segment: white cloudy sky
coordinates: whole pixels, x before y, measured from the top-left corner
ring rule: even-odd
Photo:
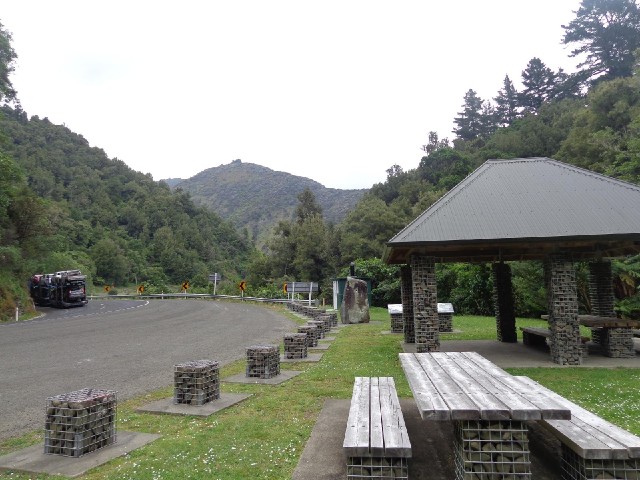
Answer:
[[[521,72],[532,57],[539,57],[552,69],[574,70],[575,60],[568,57],[569,49],[561,44],[562,26],[572,20],[581,0],[398,0],[394,1],[364,0],[149,1],[141,0],[9,0],[2,2],[0,21],[11,34],[18,59],[13,82],[25,111],[64,125],[136,170],[152,174],[155,179],[174,177],[187,178],[205,169],[238,159],[313,179],[333,188],[367,188],[386,179],[386,169],[397,163],[406,170],[417,167],[430,130],[452,139],[453,119],[462,104],[464,93],[471,87],[485,100],[495,96],[506,73],[519,86]]]

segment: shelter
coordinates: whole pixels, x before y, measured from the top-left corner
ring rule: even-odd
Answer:
[[[579,332],[575,261],[589,261],[592,313],[604,317],[615,316],[610,258],[640,253],[640,187],[548,158],[529,158],[505,160],[488,160],[390,240],[385,248],[384,259],[388,264],[405,264],[401,271],[402,299],[406,341],[415,341],[419,352],[439,350],[435,264],[447,262],[493,263],[494,283],[498,340],[515,343],[516,337],[510,266],[504,261],[535,260],[544,262],[549,307],[550,345],[553,361],[562,364],[581,364],[582,352]],[[623,342],[633,342],[631,336]]]

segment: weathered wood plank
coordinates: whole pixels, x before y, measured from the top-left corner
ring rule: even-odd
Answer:
[[[368,377],[355,377],[352,397],[343,446],[345,453],[349,456],[366,456],[369,452],[369,427],[370,415],[369,411],[370,405],[369,398],[370,382]]]
[[[531,334],[543,337],[548,338],[551,336],[551,332],[548,328],[538,327],[520,327],[520,331],[527,332]]]
[[[604,317],[589,315],[579,315],[578,318],[580,324],[592,328],[640,328],[640,322],[635,320],[628,320],[615,317]]]
[[[481,376],[479,371],[469,372],[456,361],[462,356],[458,355],[450,355],[444,352],[429,357],[431,358],[430,363],[438,365],[448,375],[452,392],[455,396],[466,395],[477,407],[480,413],[480,419],[485,420],[506,420],[510,419],[510,411],[503,402],[485,388],[481,381]],[[456,415],[451,415],[454,419]]]
[[[427,379],[421,366],[413,354],[400,353],[399,357],[408,382],[422,419],[437,420],[451,420],[451,410],[431,381]]]
[[[394,381],[392,377],[379,377],[380,400],[385,448],[384,457],[396,457],[411,458],[411,445],[395,387]]]
[[[411,457],[411,446],[392,377],[355,377],[353,392],[343,446],[344,451],[347,456],[362,457]]]
[[[550,397],[554,396],[572,411],[572,420],[544,420],[542,424],[558,435],[560,439],[581,456],[588,459],[613,459],[640,458],[640,438],[633,434],[611,423],[537,383],[527,377],[520,377],[522,382],[539,391],[544,391]]]
[[[436,353],[426,355],[424,354],[416,354],[414,355],[423,370],[428,371],[428,376],[437,391],[450,410],[450,418],[453,420],[478,420],[482,419],[480,406],[454,382],[449,373],[435,360],[440,356]]]
[[[510,388],[514,394],[529,402],[540,410],[541,418],[558,419],[567,419],[571,418],[571,414],[570,409],[556,399],[547,395],[544,391],[538,391],[530,385],[527,385],[520,381],[520,377],[516,377],[507,372],[476,352],[463,352],[463,355],[476,364],[478,368],[501,382]]]
[[[383,434],[383,426],[380,400],[379,377],[372,377],[370,380],[370,415],[369,434],[369,455],[373,457],[380,457],[384,456],[385,450],[385,446]]]
[[[511,419],[520,421],[541,419],[541,415],[540,408],[532,403],[513,389],[511,383],[503,381],[508,377],[497,374],[491,369],[481,369],[473,357],[467,355],[458,358],[457,363],[460,368],[468,375],[472,375],[475,380],[509,410]]]

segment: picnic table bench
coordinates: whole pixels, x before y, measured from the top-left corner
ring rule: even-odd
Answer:
[[[456,468],[456,478],[471,478],[480,472],[487,475],[477,478],[494,478],[529,479],[531,475],[528,440],[528,421],[533,421],[571,418],[571,411],[566,405],[534,388],[499,367],[475,352],[431,352],[433,353],[399,354],[402,366],[422,418],[443,421],[453,421],[455,429],[454,451]]]
[[[355,377],[353,392],[343,445],[344,452],[347,458],[347,478],[367,478],[374,477],[408,479],[408,460],[411,456],[411,447],[394,382],[393,377]]]
[[[546,339],[550,337],[551,333],[548,328],[540,327],[519,327],[523,335],[523,342],[525,345],[538,346],[546,345]]]
[[[636,356],[633,340],[634,334],[634,329],[640,329],[640,321],[624,319],[610,316],[578,315],[578,323],[591,329],[591,338],[594,343],[600,345],[602,348],[604,355],[617,358],[634,357]],[[541,318],[548,320],[549,315],[542,315]]]
[[[563,478],[570,479],[618,478],[623,479],[640,478],[640,438],[625,430],[605,420],[526,377],[518,377],[522,383],[539,392],[547,398],[563,405],[571,411],[571,418],[563,420],[557,419],[544,419],[539,423],[557,437],[562,444],[562,462]]]
[[[546,339],[551,336],[551,332],[548,328],[540,327],[519,327],[523,334],[523,342],[525,345],[536,346],[541,346],[546,344]],[[589,337],[581,336],[581,343],[584,344],[589,341]]]

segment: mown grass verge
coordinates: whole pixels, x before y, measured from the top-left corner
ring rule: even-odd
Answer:
[[[154,400],[171,397],[174,389],[170,386],[141,397],[118,403],[118,429],[161,434],[161,438],[145,447],[90,471],[83,479],[246,479],[286,479],[290,478],[325,400],[329,398],[350,399],[354,376],[394,376],[399,396],[408,398],[411,394],[400,366],[397,354],[401,351],[402,335],[382,334],[391,327],[386,309],[372,309],[372,324],[351,326],[340,330],[335,341],[319,363],[282,363],[282,369],[303,370],[302,374],[278,386],[222,384],[222,392],[252,393],[252,398],[207,418],[158,415],[134,412],[137,407]],[[639,389],[640,369],[590,369],[566,368],[522,368],[509,370],[514,374],[526,375],[632,432],[640,435],[640,394]],[[495,319],[486,317],[454,316],[454,333],[442,335],[442,340],[496,339]],[[42,442],[42,432],[34,432],[28,435],[0,443],[0,455]],[[221,368],[222,378],[244,371],[245,361],[239,361]],[[3,472],[0,478],[25,479],[47,479],[56,477]],[[536,319],[518,319],[518,326],[547,324]]]

